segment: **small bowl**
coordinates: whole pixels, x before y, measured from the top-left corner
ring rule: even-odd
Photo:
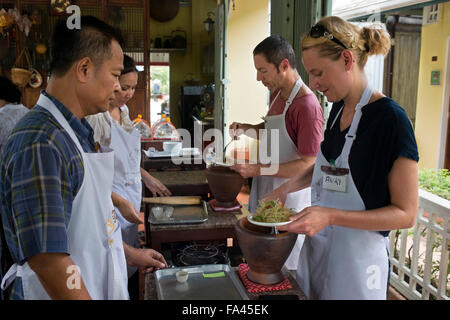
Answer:
[[[152,212],[155,218],[158,220],[162,219],[164,216],[164,209],[163,207],[155,206],[157,207],[152,207]]]
[[[176,154],[177,156],[180,152],[182,148],[182,142],[168,141],[167,142],[163,142],[163,150],[166,152],[171,152],[171,154]]]
[[[164,211],[163,215],[165,219],[170,219],[172,216],[174,209],[173,207],[169,206],[165,207],[164,206]]]
[[[188,272],[184,270],[181,270],[176,273],[176,278],[179,283],[185,283],[188,279],[189,272],[188,274]]]

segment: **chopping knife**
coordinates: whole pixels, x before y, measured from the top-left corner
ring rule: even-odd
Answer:
[[[163,204],[184,205],[193,205],[200,204],[201,202],[201,197],[199,196],[172,196],[170,197],[144,197],[142,201],[145,203]]]

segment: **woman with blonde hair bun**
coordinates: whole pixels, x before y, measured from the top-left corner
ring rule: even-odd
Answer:
[[[297,270],[297,278],[302,288],[310,299],[386,299],[389,276],[389,267],[387,239],[390,230],[408,228],[414,225],[418,206],[417,147],[412,126],[405,112],[396,102],[370,87],[363,69],[370,55],[387,54],[390,49],[390,37],[386,31],[378,27],[366,27],[361,29],[337,17],[326,17],[319,21],[302,40],[302,52],[303,64],[309,75],[311,89],[321,91],[333,105],[320,150],[313,169],[290,180],[267,196],[264,200],[277,199],[284,200],[287,194],[311,186],[311,205],[292,217],[293,222],[278,229],[306,235]]]

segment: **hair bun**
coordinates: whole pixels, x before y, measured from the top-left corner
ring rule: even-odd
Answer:
[[[368,54],[369,55],[386,55],[389,51],[391,47],[391,41],[390,36],[387,31],[380,27],[374,26],[364,27],[361,30],[360,35],[364,43],[364,47]]]

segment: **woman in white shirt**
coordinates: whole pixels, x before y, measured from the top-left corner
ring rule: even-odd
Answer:
[[[119,79],[121,88],[115,92],[115,97],[110,103],[110,109],[106,112],[86,117],[94,131],[94,140],[104,147],[112,148],[115,152],[115,166],[113,188],[113,199],[122,231],[122,237],[124,242],[136,248],[140,246],[138,239],[138,225],[130,220],[129,212],[134,210],[137,217],[141,205],[142,195],[142,182],[156,196],[167,196],[171,195],[170,191],[158,180],[150,175],[147,171],[140,167],[141,157],[141,138],[139,132],[132,126],[132,122],[129,117],[129,111],[126,103],[133,97],[138,79],[138,74],[135,63],[131,57],[124,55],[124,68]],[[136,267],[128,267],[129,287],[130,299],[136,299],[138,283],[138,276]]]
[[[22,104],[20,104],[21,96],[21,92],[8,78],[4,77],[0,77],[0,146],[0,155],[9,136],[16,124],[29,110],[29,109]]]

